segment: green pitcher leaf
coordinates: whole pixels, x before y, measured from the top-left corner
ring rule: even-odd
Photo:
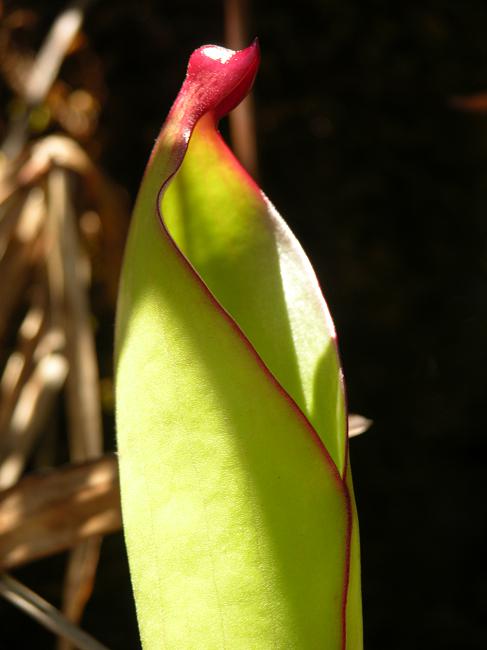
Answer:
[[[333,324],[309,261],[282,218],[227,148],[217,129],[218,120],[243,98],[253,83],[260,57],[256,43],[239,53],[209,45],[196,50],[190,59],[187,76],[153,150],[137,199],[123,267],[117,319],[116,364],[117,425],[124,527],[143,648],[320,649],[355,650],[362,648],[358,529],[348,463],[345,398]]]

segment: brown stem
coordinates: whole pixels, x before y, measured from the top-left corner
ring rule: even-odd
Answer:
[[[257,177],[258,168],[256,135],[255,130],[255,115],[253,98],[250,93],[229,115],[230,135],[235,154],[242,164],[253,177]],[[248,0],[225,0],[225,42],[230,49],[239,50],[249,45],[248,26],[248,19],[250,11]]]

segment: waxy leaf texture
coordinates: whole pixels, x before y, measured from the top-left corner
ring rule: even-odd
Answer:
[[[238,104],[251,88],[260,61],[257,43],[238,53],[212,45],[199,48],[191,56],[185,81],[156,142],[137,199],[123,266],[117,318],[116,361],[117,428],[124,527],[142,642],[145,649],[295,649],[360,650],[362,638],[358,528],[348,457],[345,395],[333,324],[312,268],[301,247],[271,203],[237,161],[217,131],[218,120]]]

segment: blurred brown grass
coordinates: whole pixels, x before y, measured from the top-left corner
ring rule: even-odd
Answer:
[[[95,331],[104,313],[114,314],[119,269],[128,220],[128,203],[124,192],[107,178],[91,157],[98,151],[97,122],[103,103],[103,86],[96,58],[82,32],[83,14],[90,2],[73,2],[58,16],[37,52],[31,49],[29,36],[34,34],[38,18],[34,12],[14,9],[0,17],[0,72],[11,95],[0,126],[2,142],[0,156],[0,569],[6,570],[62,550],[71,549],[64,580],[62,614],[33,601],[7,575],[2,576],[0,593],[59,635],[59,648],[102,646],[70,624],[78,625],[93,587],[102,535],[120,528],[116,466],[113,456],[105,455],[101,396],[111,392],[112,376],[100,378]],[[65,59],[70,59],[71,80],[58,75]]]

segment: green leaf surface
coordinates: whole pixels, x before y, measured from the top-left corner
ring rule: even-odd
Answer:
[[[345,400],[333,325],[308,259],[273,206],[239,165],[216,131],[217,120],[240,101],[252,84],[259,61],[256,44],[238,53],[209,45],[194,52],[190,61],[187,78],[156,143],[137,200],[123,268],[117,320],[117,426],[124,526],[143,648],[296,648],[357,649],[362,648],[358,532],[348,463]]]

